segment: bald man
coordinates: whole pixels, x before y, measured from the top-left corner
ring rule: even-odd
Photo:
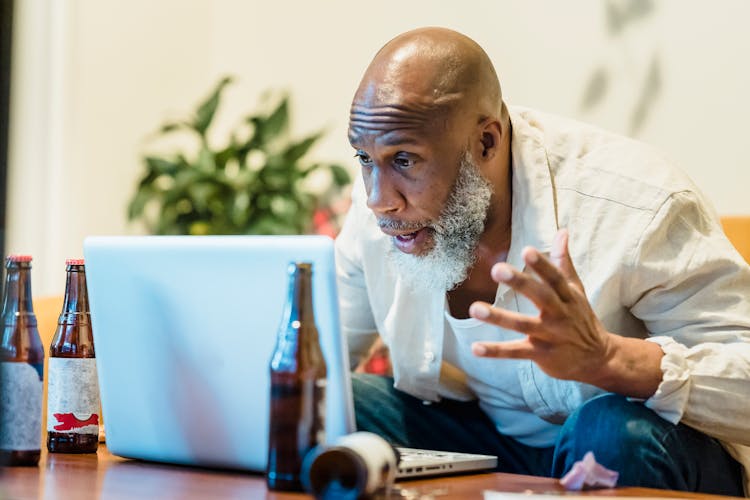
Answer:
[[[498,455],[502,471],[560,477],[589,450],[601,464],[620,473],[620,484],[741,495],[750,432],[750,270],[726,239],[713,213],[691,181],[645,145],[582,124],[527,109],[506,107],[491,60],[473,40],[448,29],[426,28],[402,34],[381,48],[366,71],[351,105],[349,139],[361,165],[362,181],[354,190],[353,205],[336,244],[342,323],[355,362],[379,335],[392,354],[393,378],[355,374],[353,384],[358,428],[381,434],[398,445]]]

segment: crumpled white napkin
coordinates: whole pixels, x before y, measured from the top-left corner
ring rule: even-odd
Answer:
[[[584,456],[582,460],[575,462],[569,471],[560,479],[560,483],[566,490],[573,491],[578,491],[584,488],[610,488],[616,485],[619,474],[618,472],[607,469],[596,462],[593,452],[589,451]]]

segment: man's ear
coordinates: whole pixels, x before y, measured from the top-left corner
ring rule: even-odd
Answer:
[[[482,146],[481,155],[482,159],[491,159],[496,154],[501,141],[500,141],[503,131],[500,122],[496,120],[492,120],[485,124],[481,133],[481,142]]]
[[[491,133],[485,131],[482,134],[482,140],[481,140],[483,148],[482,151],[482,157],[487,157],[490,151],[494,147],[495,139]]]

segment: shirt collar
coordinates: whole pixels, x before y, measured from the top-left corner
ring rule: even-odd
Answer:
[[[510,117],[512,128],[511,153],[512,191],[511,244],[509,251],[508,261],[515,266],[516,260],[520,261],[520,252],[526,246],[532,246],[544,253],[549,252],[555,235],[559,228],[557,209],[557,197],[547,152],[543,142],[542,131],[534,125],[533,120],[527,120],[523,112],[510,111]]]
[[[520,112],[509,111],[512,128],[511,150],[512,194],[511,241],[506,262],[520,270],[526,270],[521,254],[524,247],[531,246],[543,253],[549,255],[554,236],[558,229],[556,194],[553,179],[549,165],[547,152],[543,144],[541,131]],[[506,283],[500,283],[496,292],[495,303],[503,299],[510,288]]]

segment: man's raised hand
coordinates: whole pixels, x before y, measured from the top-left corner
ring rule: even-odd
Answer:
[[[477,319],[526,334],[526,339],[504,342],[475,342],[472,346],[473,353],[478,356],[504,358],[521,358],[530,359],[537,363],[543,371],[556,378],[589,381],[591,376],[607,364],[612,355],[612,335],[608,333],[591,308],[568,252],[568,232],[564,228],[555,235],[549,259],[533,247],[526,247],[521,254],[526,265],[526,271],[520,271],[505,263],[499,263],[492,267],[491,275],[495,281],[504,283],[533,302],[539,311],[539,316],[529,316],[494,307],[484,302],[475,302],[470,309],[470,315]]]

